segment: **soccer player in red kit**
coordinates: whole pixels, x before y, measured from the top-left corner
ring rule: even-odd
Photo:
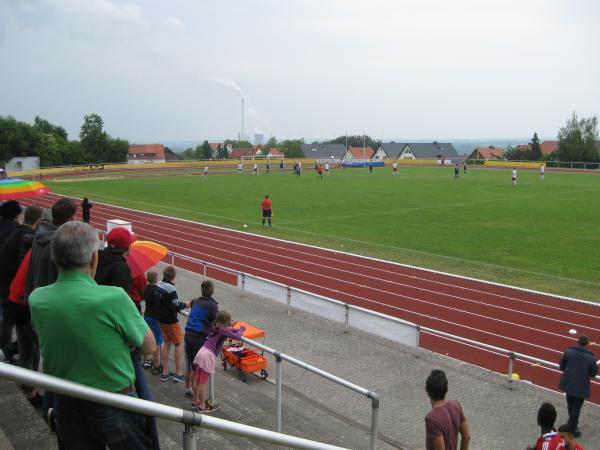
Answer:
[[[266,195],[261,204],[262,212],[263,216],[262,221],[262,225],[265,226],[265,218],[266,220],[267,218],[269,227],[273,226],[272,225],[271,223],[272,211],[272,203],[268,195]]]

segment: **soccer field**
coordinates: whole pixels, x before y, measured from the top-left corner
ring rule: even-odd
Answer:
[[[267,235],[533,289],[600,302],[600,175],[575,173],[547,172],[543,182],[537,172],[519,171],[518,187],[511,186],[510,170],[472,169],[455,181],[453,168],[435,168],[401,167],[399,176],[393,176],[390,168],[377,168],[372,175],[365,169],[337,170],[322,180],[317,178],[313,170],[305,170],[299,179],[290,172],[284,174],[188,176],[70,181],[46,181],[54,192],[169,215],[241,230],[248,223],[248,231]],[[266,193],[272,198],[274,215],[272,229],[260,227],[260,202]]]

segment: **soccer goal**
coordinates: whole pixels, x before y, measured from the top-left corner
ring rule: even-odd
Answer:
[[[266,155],[258,155],[254,156],[241,156],[242,173],[247,173],[254,174],[256,164],[256,170],[258,174],[265,173],[267,172],[267,164],[268,166],[268,172],[280,172],[281,163],[285,164],[285,159],[284,155],[274,155],[270,156]]]

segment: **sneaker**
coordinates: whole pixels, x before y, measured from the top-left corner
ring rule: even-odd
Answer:
[[[44,418],[46,422],[49,427],[51,432],[55,432],[56,430],[56,420],[54,410],[53,408],[49,408]]]
[[[163,370],[163,366],[161,365],[157,367],[156,366],[151,369],[151,372],[153,375],[162,374]]]
[[[32,406],[36,409],[41,410],[41,409],[43,405],[43,396],[38,392],[34,398],[28,399],[28,400]]]
[[[576,438],[582,437],[581,436],[581,432],[578,428],[576,431],[575,429],[574,436]]]
[[[142,367],[145,369],[149,369],[153,367],[153,363],[152,360],[147,360],[143,362]]]
[[[185,392],[185,396],[190,397],[194,396],[193,395],[192,389],[188,388],[186,388]]]
[[[206,406],[206,408],[201,408],[198,406],[197,406],[193,409],[197,412],[204,414],[209,414],[217,410],[218,410],[220,405],[212,405],[207,403]]]
[[[183,374],[179,375],[180,374],[173,374],[172,377],[173,381],[179,383],[183,383],[185,382],[185,378]]]
[[[170,380],[173,378],[173,374],[174,373],[170,372],[167,374],[163,374],[160,376],[160,380],[161,382],[165,382]]]

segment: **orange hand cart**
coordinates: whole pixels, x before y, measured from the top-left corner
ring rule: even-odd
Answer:
[[[259,353],[257,351],[244,346],[243,342],[234,342],[230,340],[228,345],[224,345],[222,349],[222,362],[223,368],[226,372],[228,366],[238,369],[238,377],[243,383],[247,382],[247,373],[258,373],[262,379],[267,379],[268,375],[267,368],[267,361],[263,356],[263,352]],[[233,328],[238,328],[242,326],[246,328],[242,336],[253,340],[262,339],[264,343],[265,334],[264,330],[250,325],[243,321],[239,321],[232,325]]]

